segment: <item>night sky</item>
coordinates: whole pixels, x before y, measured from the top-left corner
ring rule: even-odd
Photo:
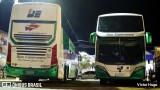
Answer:
[[[158,31],[160,25],[158,25],[160,20],[160,16],[159,15],[160,11],[158,8],[158,4],[159,6],[158,0],[57,0],[55,3],[60,5],[62,9],[62,25],[64,30],[68,33],[72,40],[77,46],[77,41],[80,48],[78,48],[82,51],[85,51],[89,53],[90,54],[94,54],[94,49],[90,47],[94,46],[87,42],[88,40],[89,42],[89,37],[90,33],[96,31],[96,26],[98,15],[110,13],[134,13],[141,14],[144,16],[145,30],[151,32],[151,33],[153,37],[153,43],[146,46],[160,46],[160,35]],[[8,29],[8,25],[10,16],[11,9],[13,2],[10,2],[13,0],[7,0],[9,1],[0,4],[0,29],[6,31],[7,33]],[[84,40],[83,42],[79,40]]]

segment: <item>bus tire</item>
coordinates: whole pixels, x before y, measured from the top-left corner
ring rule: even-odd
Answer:
[[[64,75],[63,82],[66,83],[67,83],[67,79],[68,75],[66,74],[68,74],[68,70],[66,69],[68,69],[66,65],[65,64],[64,71]]]
[[[100,83],[101,85],[105,85],[107,81],[106,79],[100,79]]]

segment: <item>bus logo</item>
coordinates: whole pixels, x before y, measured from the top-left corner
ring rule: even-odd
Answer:
[[[38,28],[40,26],[34,23],[31,23],[31,25],[26,25],[25,27],[25,31],[32,31],[34,29]]]
[[[117,66],[117,71],[118,69],[120,73],[122,69],[123,71],[123,66]]]
[[[34,10],[30,9],[28,13],[27,17],[31,18],[35,17],[33,18],[39,18],[41,14],[42,11],[38,10]]]

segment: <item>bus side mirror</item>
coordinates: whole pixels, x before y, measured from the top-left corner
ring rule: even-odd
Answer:
[[[90,43],[94,44],[95,42],[96,36],[96,32],[92,32],[90,35]]]
[[[150,32],[146,32],[146,42],[147,44],[151,44],[152,42],[152,36]]]

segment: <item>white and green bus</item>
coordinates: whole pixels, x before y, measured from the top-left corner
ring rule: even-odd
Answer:
[[[96,72],[96,77],[100,80],[100,84],[105,84],[107,81],[112,80],[141,80],[145,79],[145,59],[146,43],[145,30],[143,16],[139,14],[129,13],[110,13],[112,14],[108,14],[100,15],[98,18],[96,32],[90,34],[90,41],[95,44],[95,58],[96,64],[95,68]]]
[[[37,81],[42,78],[46,78],[51,80],[56,79],[60,79],[65,81],[66,82],[68,77],[73,79],[76,78],[77,69],[73,69],[71,70],[75,70],[74,75],[73,75],[69,77],[68,74],[70,74],[70,65],[72,64],[67,64],[64,58],[64,45],[63,34],[63,30],[61,26],[61,7],[58,5],[50,3],[35,2],[32,2],[28,3],[20,3],[13,5],[10,22],[9,32],[8,36],[9,42],[8,47],[7,68],[7,75],[10,76],[14,76],[18,77],[23,81]]]

